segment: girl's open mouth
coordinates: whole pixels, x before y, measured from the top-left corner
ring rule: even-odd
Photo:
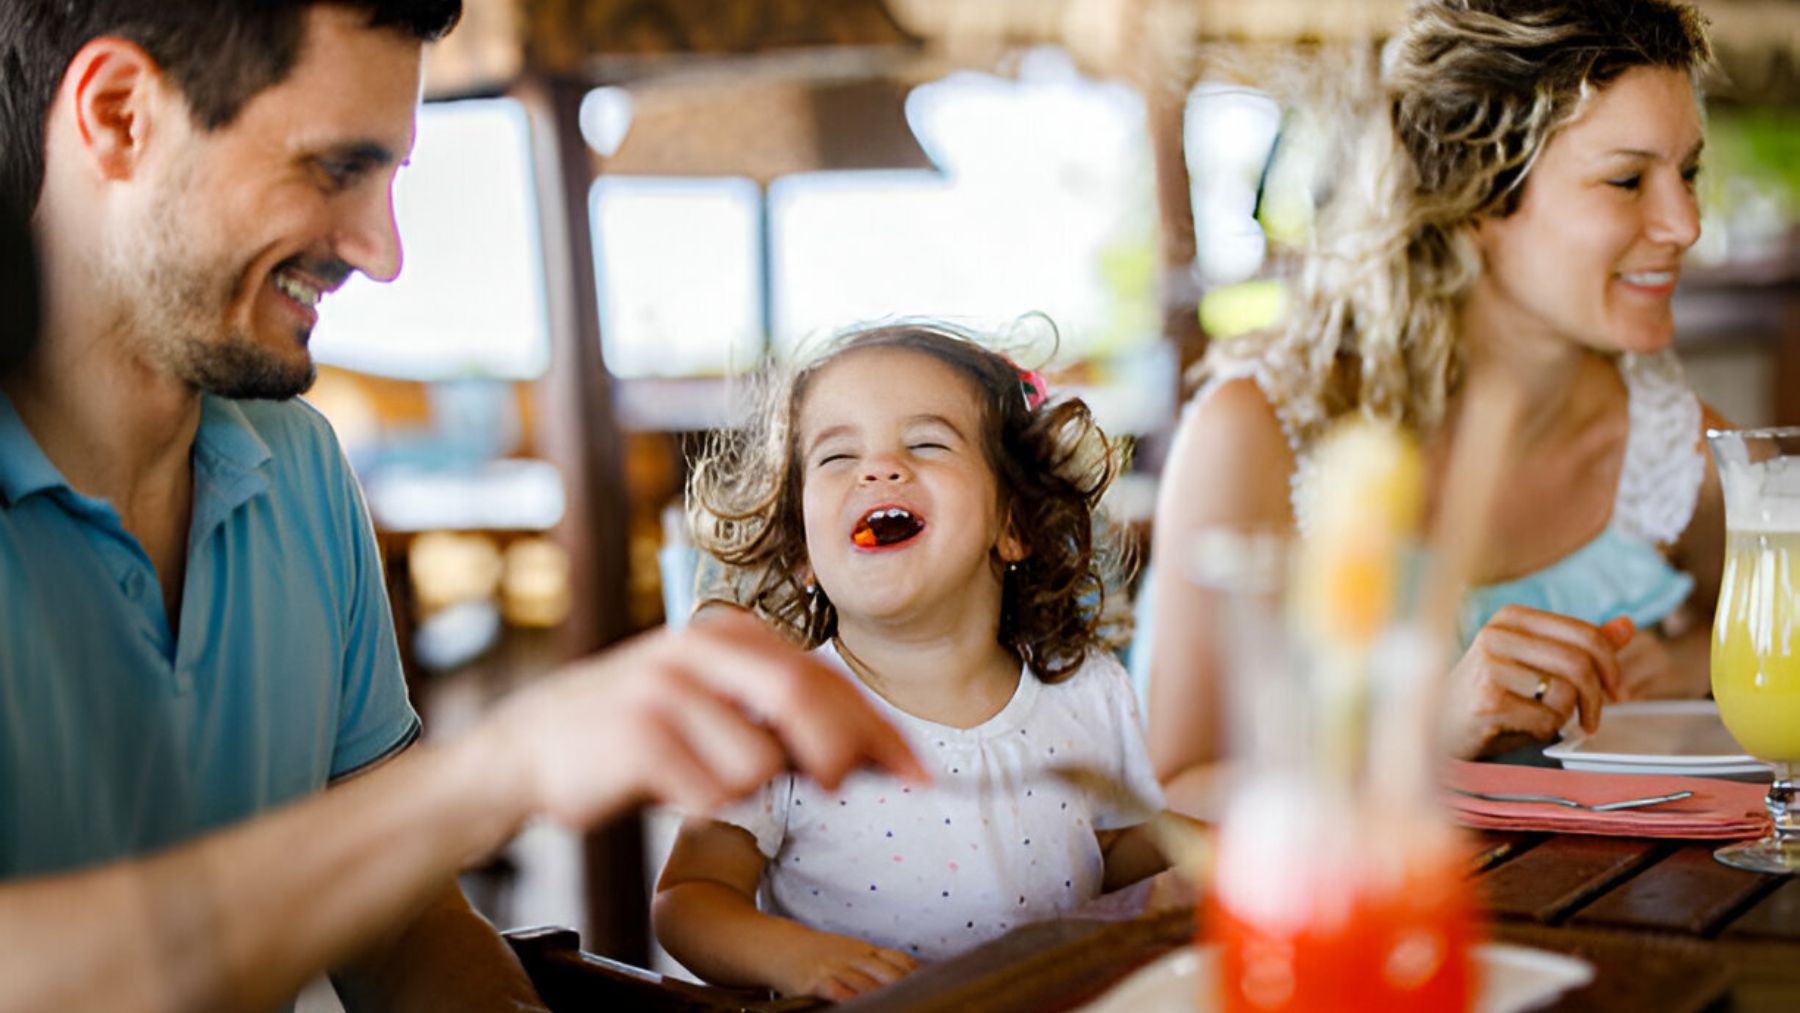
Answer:
[[[903,507],[882,507],[870,511],[858,520],[851,534],[851,541],[861,549],[893,546],[907,541],[918,535],[925,527],[925,523]]]

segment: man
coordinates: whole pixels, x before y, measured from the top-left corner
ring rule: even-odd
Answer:
[[[0,18],[0,201],[31,220],[43,275],[40,335],[23,361],[0,369],[0,926],[0,1009],[268,1009],[327,967],[352,1008],[538,1008],[516,962],[455,889],[453,875],[538,815],[586,826],[649,797],[704,810],[793,764],[829,783],[865,759],[921,777],[902,741],[845,684],[737,616],[637,641],[516,695],[471,734],[446,745],[416,744],[366,512],[328,426],[293,396],[309,386],[315,305],[355,270],[385,281],[401,266],[389,187],[412,143],[422,44],[452,27],[460,0],[5,0]]]

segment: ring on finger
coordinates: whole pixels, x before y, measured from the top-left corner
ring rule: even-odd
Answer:
[[[1532,695],[1534,702],[1542,703],[1544,700],[1551,686],[1551,678],[1547,675],[1540,675]]]

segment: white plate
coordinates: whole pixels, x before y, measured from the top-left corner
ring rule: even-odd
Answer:
[[[1483,944],[1476,949],[1482,991],[1474,1008],[1477,1013],[1516,1013],[1541,1007],[1566,991],[1586,985],[1593,979],[1593,967],[1587,961],[1559,953],[1505,944]],[[1217,1007],[1213,1001],[1216,947],[1183,947],[1135,971],[1079,1013],[1152,1013],[1193,1010],[1202,1013]]]
[[[1556,952],[1508,944],[1492,943],[1478,947],[1481,981],[1481,993],[1475,1008],[1478,1013],[1517,1013],[1542,1007],[1567,991],[1585,986],[1593,980],[1594,970],[1590,963],[1580,958]]]
[[[1600,728],[1590,737],[1572,722],[1562,741],[1544,749],[1544,756],[1559,760],[1566,769],[1586,771],[1704,776],[1758,774],[1771,768],[1744,753],[1726,730],[1714,702],[1702,700],[1628,702],[1607,706],[1602,713]]]

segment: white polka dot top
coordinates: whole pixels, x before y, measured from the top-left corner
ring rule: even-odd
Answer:
[[[1127,827],[1143,818],[1120,800],[1100,797],[1051,773],[1056,767],[1095,770],[1126,786],[1152,811],[1163,807],[1161,790],[1147,756],[1136,699],[1124,670],[1110,655],[1095,654],[1063,682],[1047,685],[1025,671],[1010,702],[990,720],[969,730],[945,726],[904,713],[862,685],[828,644],[815,652],[854,682],[902,731],[934,777],[932,788],[916,790],[876,771],[857,772],[832,793],[797,775],[782,775],[718,817],[750,830],[768,861],[758,898],[762,910],[932,961],[955,954],[1022,924],[1065,913],[1100,894],[1103,866],[1095,831]]]

